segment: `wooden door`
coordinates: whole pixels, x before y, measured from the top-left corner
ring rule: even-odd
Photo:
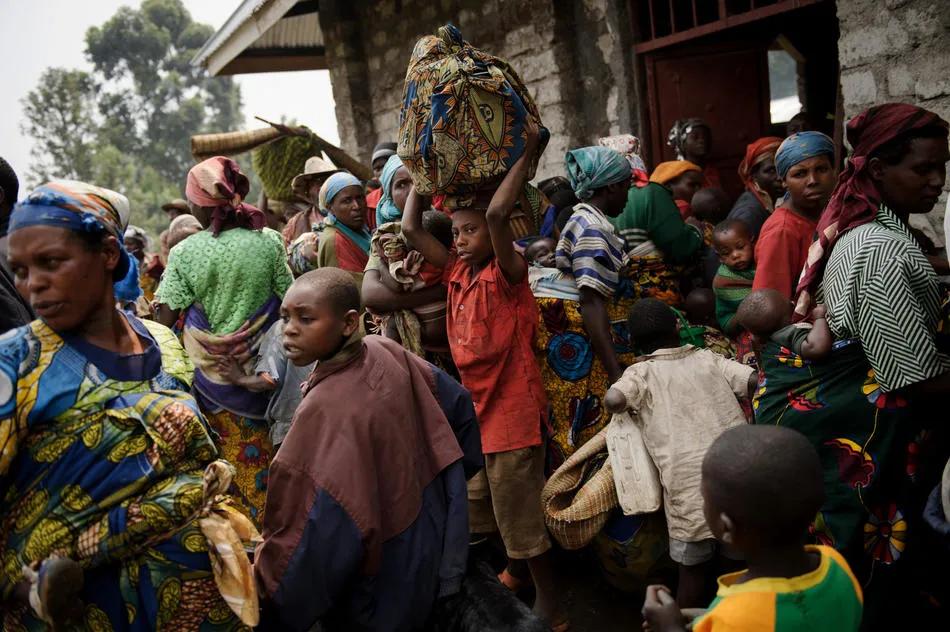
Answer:
[[[723,187],[734,199],[744,190],[736,170],[748,144],[759,138],[769,125],[769,102],[767,48],[761,43],[749,43],[699,47],[664,53],[645,53],[647,91],[647,121],[649,130],[650,168],[662,161],[675,159],[675,152],[667,144],[667,135],[675,120],[682,118],[699,117],[709,124],[712,136],[711,163],[719,169]]]

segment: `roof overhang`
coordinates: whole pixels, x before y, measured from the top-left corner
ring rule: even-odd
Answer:
[[[211,75],[222,75],[323,69],[327,68],[323,36],[319,23],[318,0],[244,0],[221,28],[205,44],[192,61],[193,65],[206,67]]]

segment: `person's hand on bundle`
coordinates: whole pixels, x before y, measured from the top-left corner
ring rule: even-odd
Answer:
[[[642,613],[644,621],[643,630],[650,632],[685,632],[688,621],[677,605],[668,588],[661,585],[652,585],[647,587]]]
[[[827,307],[823,304],[818,304],[812,310],[810,316],[812,321],[823,318],[827,318]]]
[[[237,359],[231,356],[220,356],[215,359],[215,364],[218,372],[221,377],[231,384],[239,384],[246,376]]]

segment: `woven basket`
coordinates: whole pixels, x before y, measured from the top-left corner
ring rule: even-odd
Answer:
[[[231,156],[250,151],[264,144],[282,137],[283,133],[272,127],[261,129],[231,132],[195,135],[191,137],[191,152],[196,161],[201,161],[219,155]]]
[[[551,475],[542,492],[541,499],[547,526],[552,535],[563,548],[572,550],[584,547],[600,532],[609,517],[611,510],[619,505],[611,467],[607,454],[606,428],[584,444],[574,453]]]

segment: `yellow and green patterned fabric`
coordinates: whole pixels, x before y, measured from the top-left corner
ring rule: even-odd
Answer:
[[[78,561],[84,569],[85,630],[181,629],[230,630],[242,627],[218,592],[209,559],[207,541],[196,522],[196,513],[203,505],[202,475],[218,453],[195,401],[187,392],[193,375],[191,364],[171,330],[126,316],[146,350],[141,355],[121,356],[55,332],[39,320],[0,336],[0,561],[0,598],[8,600],[22,578],[22,565],[46,559],[54,550]],[[4,610],[3,630],[46,630],[26,604]]]

